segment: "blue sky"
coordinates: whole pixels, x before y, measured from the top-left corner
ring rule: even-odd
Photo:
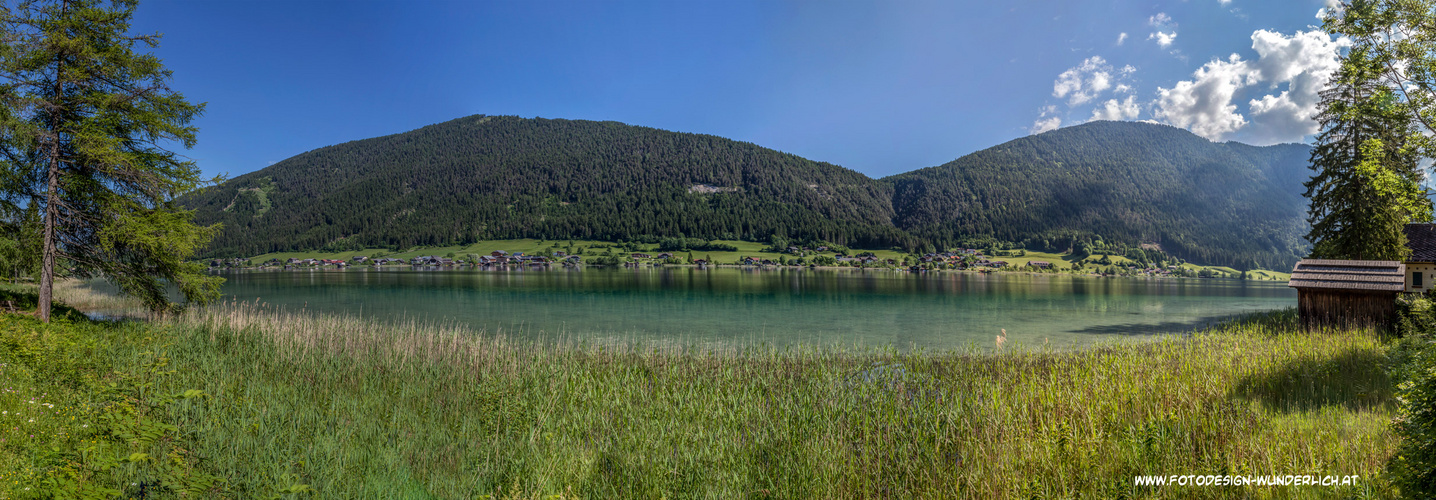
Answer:
[[[1050,1],[956,2],[758,1],[419,1],[391,2],[146,0],[138,8],[133,29],[166,35],[156,52],[174,72],[173,86],[194,101],[208,102],[197,146],[188,152],[208,174],[239,175],[318,147],[408,130],[472,114],[603,120],[732,138],[844,166],[877,177],[935,165],[1027,134],[1101,118],[1157,121],[1187,128],[1208,138],[1263,144],[1306,141],[1316,125],[1308,119],[1316,91],[1334,66],[1339,42],[1313,29],[1325,0]]]

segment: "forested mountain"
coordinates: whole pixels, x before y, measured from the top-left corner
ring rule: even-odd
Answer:
[[[847,169],[716,136],[671,132],[610,122],[472,116],[389,136],[344,143],[304,153],[182,199],[201,223],[223,222],[225,229],[211,246],[213,255],[249,255],[279,250],[330,249],[465,243],[478,239],[537,238],[631,239],[645,235],[760,240],[777,233],[792,238],[817,238],[859,246],[886,247],[910,243],[904,232],[892,226],[891,187]]]
[[[960,158],[944,165],[884,178],[894,186],[895,225],[923,238],[954,241],[975,235],[990,235],[1000,240],[1027,240],[1031,246],[1065,249],[1075,240],[1090,240],[1097,237],[1158,245],[1170,254],[1208,264],[1273,268],[1289,267],[1303,250],[1306,225],[1302,183],[1310,176],[1307,166],[1310,146],[1297,144],[1258,147],[1237,143],[1214,143],[1177,127],[1134,122],[1092,122],[1019,139]]]
[[[611,122],[472,116],[393,135],[320,148],[182,198],[201,224],[221,222],[226,227],[211,249],[211,255],[250,255],[272,251],[412,246],[522,237],[620,240],[656,236],[765,240],[775,234],[792,239],[821,239],[855,247],[936,246],[997,240],[1059,250],[1100,240],[1128,245],[1150,243],[1191,261],[1247,267],[1285,267],[1302,251],[1307,145],[1254,146],[1211,142],[1174,127],[1132,122],[1096,122],[1018,139],[938,166],[876,180],[843,168],[716,136],[672,132]]]

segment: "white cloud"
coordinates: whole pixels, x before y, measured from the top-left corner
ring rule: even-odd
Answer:
[[[1029,130],[1030,134],[1039,134],[1047,131],[1054,130],[1060,127],[1062,121],[1060,117],[1052,116],[1054,117],[1040,118],[1035,121],[1033,125]]]
[[[1047,105],[1042,108],[1040,116],[1029,129],[1030,134],[1037,134],[1059,128],[1062,122],[1060,117],[1054,116],[1057,111],[1057,105]]]
[[[1247,122],[1232,102],[1237,90],[1254,82],[1255,72],[1237,54],[1232,54],[1227,61],[1213,60],[1193,73],[1194,80],[1178,82],[1173,88],[1158,88],[1158,98],[1155,104],[1154,115],[1157,119],[1175,126],[1188,129],[1197,134],[1212,140],[1218,140],[1245,126]]]
[[[1339,69],[1338,49],[1350,43],[1345,38],[1334,40],[1321,31],[1298,32],[1290,37],[1260,29],[1252,35],[1253,47],[1260,56],[1255,65],[1261,80],[1275,86],[1283,82],[1288,83],[1287,89],[1277,95],[1266,95],[1249,102],[1253,125],[1250,131],[1251,139],[1258,143],[1269,143],[1297,141],[1318,131],[1319,125],[1314,118],[1320,98],[1319,93],[1325,86],[1331,75]]]
[[[1230,4],[1231,0],[1218,0],[1219,4],[1223,6]]]
[[[1093,110],[1091,120],[1135,120],[1139,115],[1142,107],[1135,101],[1135,96],[1130,95],[1124,100],[1119,102],[1117,99],[1109,99],[1099,107]]]
[[[1325,6],[1317,11],[1316,16],[1317,19],[1323,21],[1329,16],[1341,17],[1344,14],[1345,4],[1337,0],[1326,0]]]
[[[1116,43],[1119,46],[1123,44],[1128,37],[1128,34],[1125,32],[1121,32],[1118,37]]]
[[[1314,119],[1320,91],[1330,76],[1339,66],[1338,49],[1350,43],[1343,39],[1334,40],[1321,31],[1298,32],[1290,36],[1259,29],[1251,35],[1252,47],[1258,56],[1255,60],[1244,60],[1235,53],[1225,60],[1213,60],[1194,72],[1192,80],[1180,81],[1171,88],[1158,88],[1158,99],[1153,104],[1153,115],[1160,121],[1189,130],[1208,139],[1223,140],[1239,134],[1243,140],[1257,144],[1299,141],[1318,130],[1318,124]],[[1241,90],[1265,83],[1267,89],[1275,90],[1285,83],[1287,88],[1278,94],[1265,95],[1247,101],[1250,119],[1239,112],[1236,98]]]
[[[1099,104],[1093,109],[1093,119],[1107,119],[1112,120],[1135,119],[1143,107],[1135,99],[1133,86],[1129,81],[1137,70],[1132,64],[1116,68],[1100,56],[1091,56],[1076,66],[1062,72],[1053,83],[1053,96],[1066,101],[1066,111],[1063,116],[1070,114],[1076,107],[1095,102],[1106,93],[1126,94],[1126,99],[1115,98]],[[1034,134],[1058,128],[1063,122],[1062,116],[1058,116],[1058,105],[1048,105],[1043,108],[1039,117],[1028,131]]]
[[[1159,46],[1165,48],[1171,46],[1177,36],[1177,25],[1167,14],[1159,12],[1155,15],[1149,17],[1148,24],[1155,30],[1146,38],[1149,40],[1156,40]]]
[[[1156,39],[1158,45],[1164,48],[1170,46],[1174,41],[1177,36],[1176,32],[1154,32],[1149,35],[1148,40]]]
[[[1093,56],[1083,61],[1080,65],[1062,72],[1054,82],[1053,87],[1053,96],[1059,98],[1067,98],[1069,105],[1079,105],[1090,101],[1114,85],[1114,69],[1101,56]]]
[[[1282,82],[1289,81],[1304,73],[1316,73],[1327,77],[1341,65],[1337,57],[1337,48],[1350,44],[1347,40],[1334,41],[1326,33],[1319,31],[1299,32],[1288,37],[1280,33],[1264,30],[1258,30],[1252,34],[1252,47],[1257,53],[1259,57],[1255,64],[1257,70],[1261,72],[1260,79],[1267,82]]]

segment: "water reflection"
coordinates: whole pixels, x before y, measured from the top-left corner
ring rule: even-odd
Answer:
[[[1295,294],[1282,283],[1227,280],[1111,279],[1058,275],[948,273],[909,273],[886,271],[782,269],[695,269],[691,268],[479,271],[469,270],[414,270],[393,268],[228,273],[224,291],[228,297],[323,312],[359,313],[384,319],[417,318],[459,321],[487,331],[532,337],[672,339],[694,342],[742,341],[867,344],[946,348],[989,344],[1000,329],[1007,329],[1010,342],[1077,344],[1103,339],[1189,331],[1234,314],[1293,306]]]

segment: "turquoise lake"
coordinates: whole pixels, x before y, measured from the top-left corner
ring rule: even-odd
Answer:
[[[416,270],[407,268],[328,270],[228,272],[223,290],[227,300],[256,301],[290,310],[359,315],[384,321],[412,319],[461,323],[489,333],[548,340],[680,342],[685,344],[812,343],[941,349],[990,346],[1003,328],[1010,342],[1064,347],[1106,340],[1188,332],[1238,314],[1295,306],[1295,292],[1278,281],[1116,278],[1032,274],[918,273],[866,270],[641,268],[637,269],[461,270]]]

